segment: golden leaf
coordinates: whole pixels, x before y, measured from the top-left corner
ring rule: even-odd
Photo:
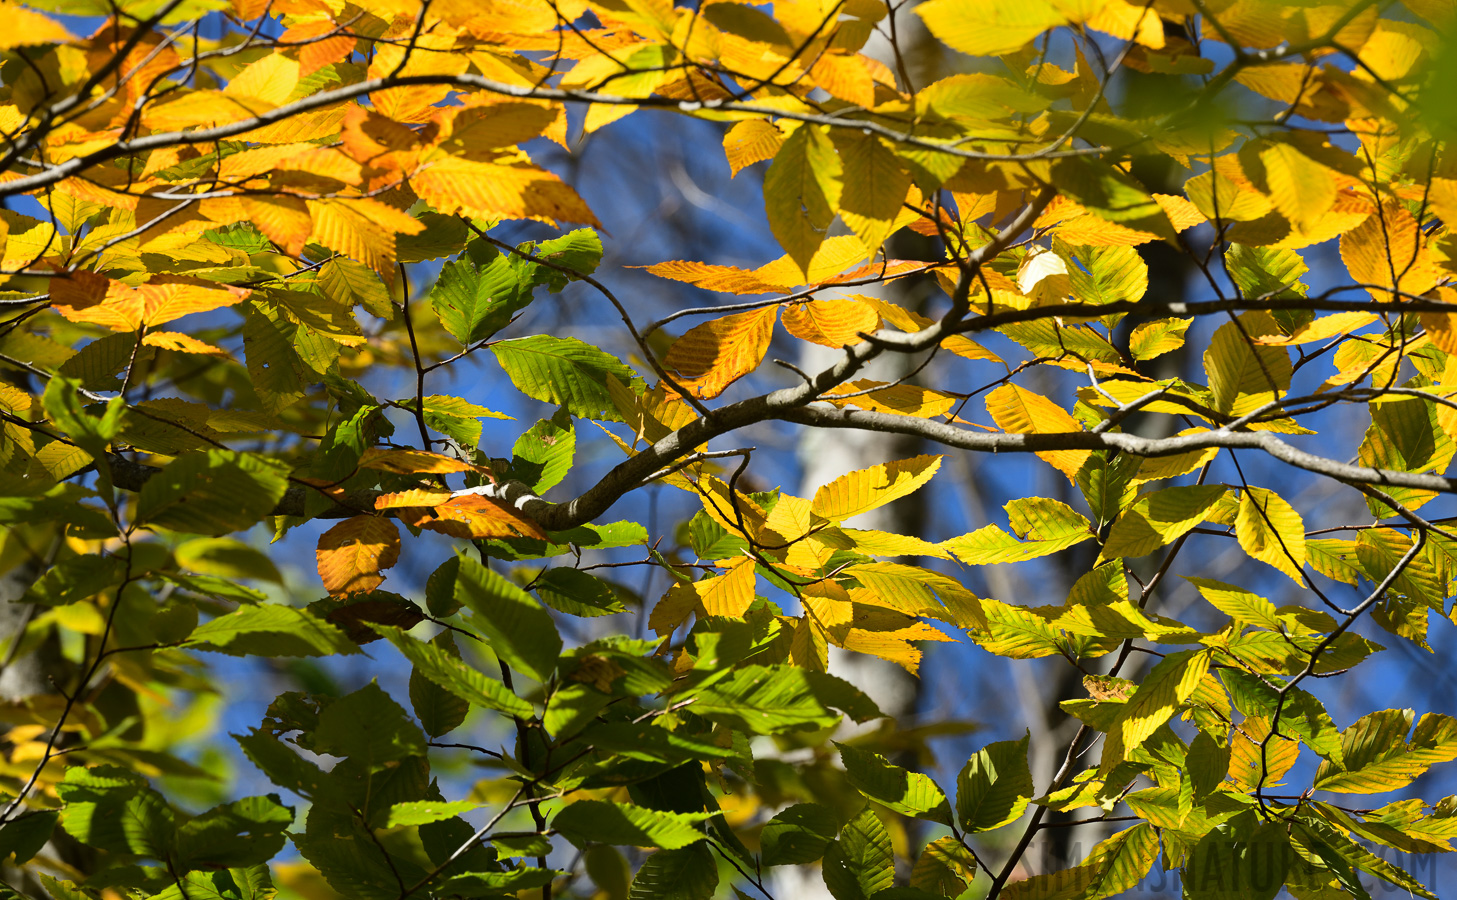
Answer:
[[[756,369],[766,354],[772,337],[778,307],[770,307],[733,314],[695,326],[673,343],[664,358],[663,365],[680,376],[680,383],[700,399],[708,399],[718,396],[733,382]]]
[[[784,142],[784,135],[775,125],[763,119],[747,119],[734,125],[725,135],[723,142],[726,157],[734,177],[745,167],[767,159],[772,159]]]
[[[781,320],[786,330],[792,335],[806,341],[835,348],[862,342],[861,333],[870,334],[879,328],[880,319],[874,308],[856,299],[828,299],[785,305]]]
[[[150,332],[143,337],[141,344],[179,352],[213,356],[230,359],[232,355],[223,349],[183,333],[171,332]]]
[[[1069,414],[1047,398],[1013,384],[1006,384],[991,392],[985,400],[987,411],[998,426],[1008,433],[1035,434],[1074,433],[1083,431],[1080,424]],[[1039,451],[1038,456],[1065,474],[1071,482],[1092,451],[1086,450]]]

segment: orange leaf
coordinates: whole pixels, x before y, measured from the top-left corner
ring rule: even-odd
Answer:
[[[701,324],[688,331],[671,346],[664,359],[665,367],[680,374],[684,385],[702,400],[719,396],[731,383],[756,369],[768,351],[778,307],[768,307],[734,314]]]
[[[320,577],[330,594],[345,594],[372,590],[384,581],[381,570],[389,568],[398,561],[401,543],[397,527],[387,519],[362,514],[345,520],[327,531],[320,537],[316,552],[316,559]]]
[[[301,255],[313,228],[307,205],[301,198],[286,196],[258,196],[248,195],[239,198],[243,210],[251,222],[286,255],[296,257]]]
[[[784,288],[781,284],[762,281],[754,272],[736,267],[688,261],[667,261],[655,265],[644,267],[647,271],[657,276],[694,285],[705,290],[736,294],[759,294],[777,292]]]
[[[514,509],[476,494],[466,494],[429,509],[402,508],[397,515],[408,524],[456,537],[469,539],[527,537],[546,540],[546,533],[533,521],[524,517]]]
[[[810,342],[836,348],[861,342],[860,333],[873,333],[879,326],[879,316],[872,307],[862,302],[846,299],[833,299],[786,305],[781,319],[787,331],[794,336]]]
[[[188,279],[163,277],[135,288],[93,273],[77,273],[52,280],[52,302],[59,314],[72,321],[96,324],[117,331],[135,331],[145,325],[163,324],[186,315],[230,306],[248,297],[251,292],[247,289]]]
[[[446,474],[476,470],[474,465],[439,454],[420,450],[369,448],[364,451],[359,467],[403,474]]]
[[[1012,384],[1006,384],[990,393],[985,400],[988,412],[997,425],[1007,432],[1026,434],[1077,433],[1083,430],[1080,424],[1069,414],[1047,398]],[[1071,481],[1091,453],[1087,450],[1062,450],[1058,451],[1038,452],[1038,456],[1064,473]]]
[[[1411,214],[1394,202],[1388,202],[1378,214],[1370,215],[1364,222],[1342,235],[1340,242],[1340,253],[1353,279],[1359,283],[1373,285],[1367,290],[1375,300],[1384,301],[1400,299],[1389,292],[1393,287],[1407,295],[1422,295],[1444,278],[1424,244],[1424,236]]]

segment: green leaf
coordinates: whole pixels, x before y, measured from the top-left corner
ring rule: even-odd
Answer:
[[[801,803],[781,811],[766,823],[760,835],[762,863],[766,866],[807,864],[821,858],[830,842],[834,840],[841,826],[833,811],[826,807],[810,803]]]
[[[543,717],[543,724],[548,733],[560,741],[574,734],[588,725],[613,697],[588,684],[576,682],[561,685],[552,693]]]
[[[299,327],[277,313],[264,312],[261,307],[254,306],[244,319],[243,338],[249,381],[264,410],[275,415],[303,398],[307,387],[305,380],[307,370],[293,343]]]
[[[579,848],[589,842],[661,848],[671,850],[680,848],[704,839],[704,834],[698,824],[717,813],[674,813],[607,801],[580,800],[567,806],[553,818],[551,826]]]
[[[16,865],[23,865],[38,853],[50,839],[58,820],[58,812],[50,810],[38,810],[19,815],[0,828],[0,861],[14,853]]]
[[[1348,793],[1383,793],[1405,787],[1434,764],[1457,759],[1457,718],[1437,713],[1424,714],[1407,740],[1414,714],[1410,709],[1393,709],[1371,713],[1356,721],[1340,735],[1343,763],[1329,758],[1316,773],[1314,787],[1320,790]]]
[[[540,420],[515,442],[511,466],[511,476],[526,483],[536,494],[541,494],[561,481],[572,465],[575,442],[575,435],[570,416],[564,407],[549,419]]]
[[[1284,885],[1294,852],[1290,847],[1286,823],[1273,820],[1254,829],[1253,823],[1239,827],[1231,823],[1214,828],[1193,848],[1182,877],[1186,897],[1190,900],[1272,900]]]
[[[1143,495],[1114,521],[1098,561],[1143,556],[1177,539],[1204,520],[1208,511],[1228,490],[1222,485],[1193,485],[1167,488]]]
[[[574,568],[560,567],[550,569],[541,576],[536,585],[536,592],[543,602],[560,612],[583,617],[593,617],[613,614],[625,611],[616,594],[608,584],[587,573]]]
[[[403,708],[387,695],[374,681],[360,689],[329,704],[319,715],[319,723],[314,735],[314,750],[356,761],[370,771],[383,769],[407,757],[422,756],[427,752],[425,735],[409,719]]]
[[[515,695],[500,682],[472,668],[441,644],[421,642],[397,627],[377,625],[373,628],[393,644],[414,666],[414,672],[455,696],[475,706],[498,711],[514,717],[529,718],[533,713],[531,704]]]
[[[615,357],[578,339],[539,335],[530,337],[503,341],[490,345],[492,352],[517,388],[532,398],[565,406],[570,414],[578,417],[622,421],[607,386],[609,375],[636,390],[640,389],[641,381],[630,368]]]
[[[1225,262],[1228,272],[1244,297],[1278,297],[1303,296],[1308,288],[1298,279],[1309,270],[1302,257],[1294,250],[1235,243],[1230,245],[1225,255]]]
[[[457,254],[464,248],[469,235],[468,226],[459,216],[442,214],[437,212],[422,212],[417,217],[426,227],[417,234],[398,233],[395,238],[397,259],[404,264],[437,259]]]
[[[1159,851],[1159,833],[1149,824],[1140,824],[1110,837],[1095,847],[1083,864],[1069,869],[1038,876],[1009,884],[1003,894],[1006,900],[1042,900],[1053,897],[1094,900],[1132,892],[1151,869]]]
[[[792,260],[806,273],[839,209],[843,185],[843,166],[825,126],[805,124],[791,134],[775,156],[764,178],[765,207],[771,231]]]
[[[283,805],[277,795],[249,797],[215,807],[186,822],[177,829],[176,864],[181,869],[224,867],[230,868],[249,866],[267,862],[282,849],[286,841],[285,832],[294,820],[294,809]]]
[[[723,720],[757,734],[767,734],[811,728],[829,727],[839,720],[838,709],[859,722],[881,715],[868,697],[841,679],[795,667],[753,665],[737,669],[724,678],[686,693],[683,698],[693,697],[693,712],[711,719]]]
[[[1342,735],[1320,701],[1299,687],[1285,687],[1283,697],[1264,680],[1236,669],[1225,669],[1220,672],[1220,678],[1227,688],[1234,707],[1244,715],[1273,718],[1278,708],[1280,715],[1273,727],[1279,734],[1296,736],[1316,753],[1339,766],[1344,762]]]
[[[439,737],[459,727],[464,721],[471,705],[467,699],[449,690],[421,671],[432,666],[428,660],[423,666],[413,661],[408,688],[412,708],[426,733],[432,737]],[[459,660],[451,632],[445,631],[435,637],[428,646],[441,650],[445,655]],[[432,657],[446,671],[441,675],[446,681],[456,670],[445,662]],[[393,644],[397,638],[402,644],[414,639],[401,633],[388,637]],[[415,648],[401,649],[407,656]]]
[[[639,869],[633,880],[629,894],[629,900],[711,900],[718,885],[719,877],[717,865],[712,854],[705,844],[699,843],[682,849],[660,851],[649,856]]]
[[[248,655],[269,656],[317,656],[357,653],[359,648],[333,625],[302,610],[274,604],[247,606],[198,626],[186,639],[187,644],[238,656]]]
[[[278,467],[250,454],[215,449],[202,453],[190,453],[179,457],[145,482],[138,496],[136,518],[138,523],[189,533],[217,536],[247,529],[270,514],[287,489],[286,476]]]
[[[871,799],[899,813],[948,825],[952,824],[950,806],[944,793],[929,775],[909,772],[904,768],[891,764],[880,755],[838,742],[834,742],[840,751],[850,785]]]
[[[180,544],[173,552],[179,566],[199,574],[235,578],[244,578],[265,580],[283,585],[282,576],[271,558],[262,552],[235,538],[197,538]]]
[[[533,283],[528,272],[510,255],[499,255],[481,267],[467,254],[457,259],[444,265],[438,279],[430,291],[431,302],[445,330],[462,343],[468,345],[487,339],[510,323],[512,317],[531,302]]]
[[[489,646],[503,662],[544,683],[554,668],[562,648],[562,642],[551,616],[534,598],[509,581],[468,557],[462,557],[455,585],[455,599],[472,612],[471,624],[483,633]]]
[[[1020,740],[996,742],[989,744],[970,757],[958,776],[956,812],[963,829],[968,832],[988,831],[1009,824],[1021,816],[1033,794],[1033,782],[1027,758],[1030,733]]]
[[[1453,458],[1457,445],[1439,422],[1436,405],[1420,398],[1398,397],[1372,402],[1369,406],[1371,422],[1357,454],[1362,464],[1379,468],[1413,472],[1444,472]],[[1412,509],[1418,508],[1436,496],[1433,492],[1407,488],[1383,486],[1383,490],[1398,502]],[[1374,515],[1383,518],[1395,515],[1395,511],[1379,499],[1367,498],[1367,505]]]
[[[395,804],[391,807],[386,825],[391,828],[405,826],[417,826],[447,820],[480,808],[480,804],[469,801],[410,801]]]
[[[892,887],[894,878],[893,858],[890,838],[883,824],[868,805],[844,826],[838,839],[826,849],[823,864],[823,877],[827,888],[836,900],[867,900],[880,891]]]

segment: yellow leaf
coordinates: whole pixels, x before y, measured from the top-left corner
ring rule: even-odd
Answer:
[[[1172,487],[1146,494],[1120,514],[1111,528],[1099,559],[1132,558],[1146,555],[1182,536],[1207,518],[1209,510],[1226,492],[1224,485],[1195,485]]]
[[[973,56],[993,56],[1014,53],[1045,30],[1064,24],[1066,17],[1049,0],[929,0],[914,8],[934,36],[954,49]]]
[[[1295,345],[1327,340],[1338,335],[1348,334],[1375,321],[1378,317],[1376,313],[1360,312],[1343,312],[1320,317],[1302,325],[1289,335],[1267,334],[1255,338],[1256,343],[1274,345]]]
[[[434,507],[448,502],[452,496],[451,492],[443,489],[415,489],[399,492],[385,493],[376,498],[375,505],[375,510],[406,507]]]
[[[453,157],[432,161],[427,167],[411,176],[410,183],[419,195],[445,214],[460,211],[474,217],[528,218],[554,223],[561,221],[593,225],[599,224],[595,216],[576,192],[553,174],[533,166],[488,163]]]
[[[359,467],[401,474],[445,474],[469,471],[475,471],[476,467],[466,462],[428,451],[407,449],[386,449],[372,447],[365,450],[359,461]]]
[[[811,507],[814,513],[837,522],[876,508],[913,492],[930,480],[939,468],[942,457],[938,455],[924,455],[850,472],[817,489]]]
[[[65,43],[75,40],[63,25],[47,16],[14,3],[0,4],[0,50],[10,50],[24,46],[32,46],[48,43]]]
[[[806,124],[794,131],[777,154],[764,179],[764,199],[771,231],[799,269],[807,274],[811,263],[839,209],[844,178],[842,163],[824,127]]]
[[[1246,166],[1254,181],[1262,185],[1277,210],[1302,230],[1306,230],[1335,204],[1337,187],[1335,172],[1302,153],[1292,144],[1281,142],[1270,142],[1258,150],[1257,161],[1263,172],[1257,175],[1250,166]]]
[[[870,411],[924,418],[931,418],[945,415],[958,402],[958,398],[915,385],[901,384],[881,387],[887,383],[862,379],[842,385],[824,395],[822,399],[841,407],[851,405]],[[841,394],[853,394],[842,399]]]
[[[843,188],[839,200],[840,218],[860,240],[870,254],[877,252],[889,235],[912,186],[911,175],[903,170],[895,154],[876,135],[841,129],[834,132],[832,136],[843,167]]]
[[[228,358],[232,357],[226,350],[200,340],[189,335],[175,332],[151,332],[143,337],[141,344],[179,352]]]
[[[1130,351],[1135,359],[1142,360],[1152,359],[1183,346],[1185,332],[1194,319],[1169,318],[1157,320],[1140,325],[1133,330],[1129,342]]]
[[[318,571],[326,589],[332,595],[371,591],[384,581],[381,570],[389,568],[398,561],[401,546],[398,529],[389,519],[361,514],[346,520],[326,531],[319,539],[316,554]]]
[[[1210,665],[1210,651],[1173,652],[1158,662],[1119,711],[1108,732],[1099,772],[1108,773],[1172,717],[1177,707],[1194,694]]]
[[[1249,487],[1241,495],[1235,527],[1240,546],[1252,557],[1278,569],[1303,586],[1302,570],[1306,554],[1305,537],[1303,520],[1290,504],[1273,492],[1262,488]]]
[[[300,65],[298,61],[277,53],[271,53],[248,65],[229,82],[223,93],[230,98],[243,98],[256,99],[272,108],[284,104],[298,86]]]
[[[863,302],[852,299],[829,299],[790,304],[783,307],[782,324],[791,335],[813,343],[835,348],[862,342],[861,334],[871,334],[879,328],[880,319],[874,308]]]
[[[1162,20],[1156,10],[1150,8],[1149,4],[1135,4],[1122,0],[1110,0],[1098,13],[1088,18],[1085,24],[1089,28],[1107,33],[1121,40],[1133,40],[1140,45],[1154,49],[1161,49],[1166,45]]]
[[[656,276],[691,284],[710,291],[737,294],[758,294],[774,292],[781,289],[783,285],[764,281],[755,272],[730,266],[718,265],[689,261],[668,261],[643,268]]]
[[[1049,399],[1013,384],[1005,384],[987,395],[985,402],[988,413],[1000,428],[1009,433],[1031,434],[1076,433],[1083,430],[1079,422]],[[1086,450],[1039,451],[1038,456],[1066,475],[1071,482],[1091,452]]]
[[[1220,412],[1240,416],[1260,408],[1285,394],[1289,387],[1293,369],[1287,349],[1254,344],[1254,339],[1263,335],[1278,333],[1278,329],[1267,313],[1245,313],[1235,321],[1225,323],[1216,330],[1204,355],[1205,370],[1214,399],[1213,408]]]
[[[309,239],[356,260],[378,272],[388,281],[393,281],[395,258],[395,239],[397,233],[416,234],[424,228],[423,224],[399,210],[378,201],[360,198],[349,200],[334,199],[306,201],[312,220],[312,231]]]
[[[272,108],[272,104],[250,97],[230,96],[221,91],[199,90],[187,93],[163,103],[146,107],[140,119],[146,127],[156,132],[162,132],[194,127],[212,127],[249,119]]]
[[[783,145],[785,136],[775,125],[763,119],[748,119],[735,124],[725,135],[723,142],[726,157],[733,177],[744,168],[757,162],[773,158]]]
[[[707,578],[692,584],[704,614],[710,616],[740,617],[754,601],[755,563],[748,556],[720,563],[726,570],[724,574]]]
[[[680,376],[680,383],[697,397],[707,399],[718,396],[733,382],[756,369],[766,354],[772,337],[778,307],[770,307],[733,314],[698,325],[688,331],[671,346],[663,361],[664,367]]]
[[[1170,478],[1186,474],[1205,465],[1218,455],[1219,449],[1214,447],[1163,457],[1155,457],[1144,459],[1134,480],[1140,482]],[[1176,436],[1207,432],[1207,428],[1190,428],[1178,432]]]

